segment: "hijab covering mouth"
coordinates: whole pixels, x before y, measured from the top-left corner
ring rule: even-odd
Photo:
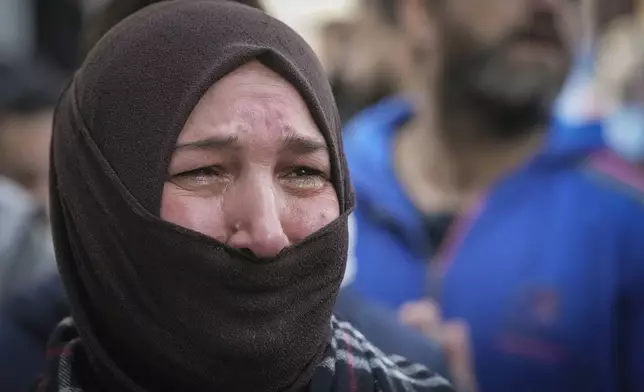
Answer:
[[[347,214],[353,203],[340,142],[340,128],[330,89],[316,57],[297,34],[264,13],[238,4],[210,1],[176,1],[154,5],[126,19],[100,41],[61,98],[54,125],[52,176],[53,223],[59,268],[69,297],[72,314],[90,359],[103,383],[114,383],[114,390],[128,390],[128,384],[143,385],[151,390],[281,391],[307,383],[329,342],[331,311],[344,271],[347,248]],[[162,191],[174,145],[190,113],[207,90],[222,77],[253,59],[258,59],[298,88],[330,148],[333,178],[343,216],[303,243],[285,251],[269,263],[261,264],[215,240],[160,220],[159,216]]]
[[[332,319],[332,310],[345,268],[348,238],[347,219],[354,202],[342,148],[340,123],[330,89],[318,60],[305,42],[289,28],[259,10],[227,2],[195,0],[166,2],[151,6],[122,21],[97,44],[62,96],[56,113],[52,146],[51,193],[52,226],[59,268],[69,300],[74,325],[64,322],[51,341],[62,346],[42,384],[46,390],[143,392],[172,391],[262,391],[355,391],[366,382],[372,391],[375,377],[384,385],[421,386],[426,389],[445,382],[424,369],[385,357],[352,328]],[[326,227],[267,262],[260,262],[213,239],[159,219],[162,192],[173,147],[190,113],[207,90],[222,77],[255,58],[290,82],[300,93],[329,146],[333,181],[340,204],[341,216]]]

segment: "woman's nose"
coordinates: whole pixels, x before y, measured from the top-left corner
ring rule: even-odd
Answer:
[[[250,250],[257,258],[271,258],[276,256],[279,252],[290,244],[289,240],[283,229],[280,213],[280,207],[274,189],[270,186],[257,186],[252,190],[246,190],[234,198],[231,207],[229,221],[231,233],[228,243],[232,248]]]

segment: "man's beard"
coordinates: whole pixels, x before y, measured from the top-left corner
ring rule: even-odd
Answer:
[[[450,50],[448,43],[439,80],[439,98],[442,106],[441,111],[446,116],[472,115],[474,121],[481,123],[480,132],[485,132],[487,137],[499,140],[513,139],[544,129],[550,118],[551,108],[565,78],[566,72],[559,72],[545,64],[533,64],[529,67],[512,62],[507,54],[510,48],[527,34],[511,34],[504,42],[489,48],[476,48],[472,40],[461,34],[459,45],[452,45],[458,50]]]

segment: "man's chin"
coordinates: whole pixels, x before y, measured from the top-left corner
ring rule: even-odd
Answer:
[[[500,67],[487,73],[480,73],[478,83],[479,93],[493,100],[504,103],[508,108],[535,105],[550,106],[556,98],[565,80],[565,73],[558,70],[531,66],[519,67],[515,65],[511,67]]]
[[[552,94],[543,89],[512,90],[508,89],[493,91],[480,91],[474,102],[489,124],[488,131],[493,138],[507,140],[531,133],[546,124],[549,118],[549,112],[553,99]]]

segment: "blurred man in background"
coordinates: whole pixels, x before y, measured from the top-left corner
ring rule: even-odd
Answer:
[[[69,74],[76,70],[81,58],[78,48],[80,42],[83,17],[84,3],[90,0],[30,0],[34,3],[36,43],[37,55],[49,61],[51,65]]]
[[[0,240],[4,245],[0,246],[0,303],[8,296],[31,285],[41,277],[55,270],[49,232],[49,226],[46,212],[48,200],[48,185],[49,147],[52,124],[52,112],[62,85],[55,72],[39,63],[0,66],[0,139],[0,177],[3,184],[0,193],[1,214],[0,219]]]
[[[53,109],[62,87],[62,79],[56,71],[41,63],[24,61],[18,64],[0,67],[0,336],[0,352],[12,355],[0,356],[0,391],[23,391],[29,384],[14,384],[13,381],[21,377],[13,371],[25,367],[30,368],[32,356],[22,354],[34,349],[32,342],[39,336],[43,346],[47,338],[38,333],[38,319],[47,318],[47,308],[53,298],[48,294],[42,296],[35,306],[43,306],[37,310],[15,299],[26,292],[30,292],[57,274],[47,212],[49,151]],[[29,318],[23,316],[33,311],[38,316]],[[13,333],[18,324],[23,335]],[[63,299],[62,290],[53,300]],[[12,313],[12,322],[8,323],[7,313]],[[11,349],[22,346],[23,350]]]
[[[354,18],[328,22],[323,28],[323,58],[343,122],[361,110],[388,96],[399,93],[403,88],[402,77],[411,65],[411,53],[403,38],[400,29],[396,28],[394,0],[360,0]],[[449,375],[451,359],[444,356],[446,347],[460,344],[461,337],[445,343],[434,339],[428,340],[416,331],[400,324],[395,311],[364,297],[351,286],[358,269],[355,254],[355,238],[359,235],[353,215],[350,219],[350,235],[352,243],[344,282],[334,310],[337,317],[349,321],[357,327],[373,342],[385,352],[399,354],[435,369],[442,374]]]
[[[79,61],[78,48],[84,3],[98,0],[3,0],[0,4],[0,63],[16,63],[37,60],[53,68],[69,73],[75,69]]]
[[[0,65],[0,121],[0,175],[10,178],[28,190],[42,207],[46,207],[48,196],[49,140],[51,136],[53,110],[63,85],[63,78],[56,70],[41,63],[30,62],[7,66]]]
[[[644,391],[644,243],[640,238],[644,228],[644,183],[633,167],[599,145],[559,144],[550,140],[551,108],[573,63],[582,36],[580,3],[564,0],[399,0],[395,15],[413,50],[417,73],[409,74],[410,98],[386,100],[358,115],[347,127],[345,145],[357,193],[357,273],[352,286],[363,295],[400,312],[402,320],[431,336],[445,335],[455,320],[464,320],[470,332],[478,385],[481,391]],[[462,390],[476,387],[472,382]]]

